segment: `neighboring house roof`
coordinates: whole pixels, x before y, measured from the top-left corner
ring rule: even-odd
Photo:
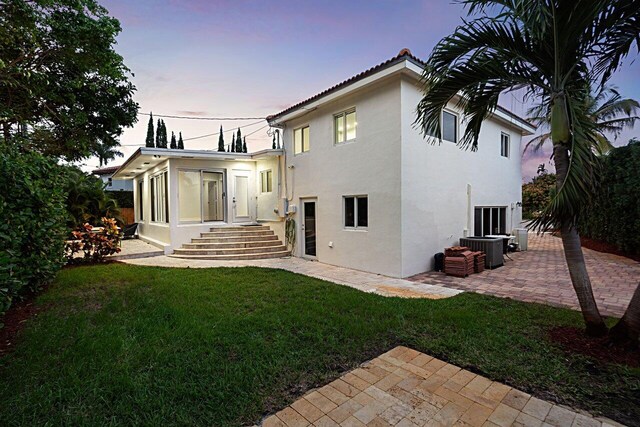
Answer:
[[[120,167],[120,165],[116,166],[115,166],[100,168],[96,169],[92,171],[92,174],[97,175],[110,175],[116,172]]]
[[[413,55],[409,49],[403,48],[397,55],[392,58],[362,72],[335,85],[313,96],[291,106],[277,113],[267,117],[267,121],[271,124],[277,124],[280,119],[289,114],[329,95],[333,93],[402,62],[407,61],[419,67],[420,71],[427,65],[424,61]],[[497,106],[497,112],[507,115],[521,127],[525,127],[528,132],[535,131],[536,127],[525,119],[516,115],[502,106]]]

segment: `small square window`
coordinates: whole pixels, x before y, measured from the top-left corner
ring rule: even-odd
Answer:
[[[502,133],[501,136],[501,156],[503,157],[507,157],[507,159],[510,155],[510,137],[508,134]]]
[[[345,228],[364,228],[368,227],[368,196],[346,196],[344,199],[344,224]]]
[[[294,154],[299,154],[304,152],[308,152],[310,149],[309,130],[309,126],[305,126],[294,130]]]
[[[336,144],[354,140],[356,139],[357,121],[355,108],[335,115],[334,118],[335,142]]]

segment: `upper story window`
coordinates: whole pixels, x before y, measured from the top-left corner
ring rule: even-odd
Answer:
[[[298,154],[310,151],[309,128],[309,126],[305,126],[294,130],[294,154]]]
[[[443,110],[440,117],[441,131],[442,139],[448,141],[452,142],[457,143],[458,131],[458,116],[455,114],[448,111]],[[435,136],[435,130],[428,130],[427,134],[431,136]]]
[[[442,139],[456,143],[457,143],[458,119],[457,115],[454,114],[447,111],[442,111]]]
[[[368,228],[368,196],[344,196],[344,224],[345,228]]]
[[[501,156],[503,157],[507,157],[507,159],[510,155],[510,138],[509,134],[501,133]]]
[[[356,131],[357,125],[355,108],[354,108],[335,115],[334,116],[335,142],[336,144],[354,140],[356,139]]]
[[[264,193],[271,193],[272,191],[272,183],[273,179],[272,174],[272,170],[265,170],[260,172],[261,184],[261,192]]]

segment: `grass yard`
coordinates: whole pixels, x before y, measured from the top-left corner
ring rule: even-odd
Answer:
[[[640,370],[601,364],[582,356],[565,354],[548,341],[548,330],[555,326],[579,326],[582,321],[578,312],[472,294],[441,300],[414,300],[382,297],[285,271],[255,268],[173,269],[113,264],[62,270],[54,284],[36,300],[44,309],[23,329],[14,352],[0,358],[0,425],[117,425],[130,424],[249,425],[292,402],[308,388],[323,385],[344,372],[400,343],[545,398],[558,401],[631,424],[640,421]]]

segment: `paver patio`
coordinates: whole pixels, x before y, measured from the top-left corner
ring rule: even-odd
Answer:
[[[619,426],[620,424],[539,399],[528,394],[406,347],[396,347],[325,386],[309,392],[289,406],[263,420],[261,426],[266,427],[395,426],[404,427],[427,426],[583,426]]]
[[[561,239],[548,234],[537,235],[529,232],[528,251],[509,254],[514,261],[507,261],[504,267],[490,270],[464,278],[459,278],[432,271],[416,275],[407,279],[418,283],[429,284],[502,297],[506,297],[528,302],[535,302],[578,309],[578,302],[570,280],[563,253]],[[583,249],[596,300],[603,315],[621,317],[629,302],[640,279],[640,263],[625,257],[594,251],[587,248]]]

